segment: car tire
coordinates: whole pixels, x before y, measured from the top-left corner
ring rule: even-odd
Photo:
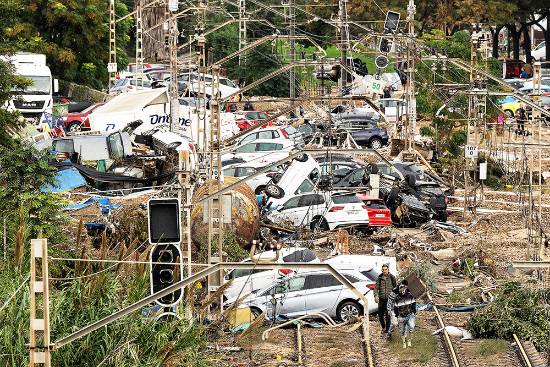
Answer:
[[[328,223],[327,223],[326,219],[325,219],[321,217],[316,217],[318,218],[314,218],[310,224],[310,229],[312,230],[316,230],[314,229],[318,228],[323,231],[328,231],[329,229]]]
[[[296,161],[301,162],[306,162],[309,158],[307,154],[304,154],[300,155],[294,158]]]
[[[259,309],[255,307],[251,307],[250,310],[253,317],[253,319],[255,319],[259,317],[263,312]]]
[[[271,197],[277,199],[283,198],[285,194],[283,189],[280,187],[274,184],[270,183],[268,183],[265,188],[265,192],[268,197]]]
[[[81,131],[82,123],[78,121],[74,121],[69,124],[66,129],[67,132],[76,132]]]
[[[337,316],[340,321],[345,322],[349,321],[352,318],[361,316],[363,313],[361,306],[357,302],[353,301],[346,301],[339,306],[337,310]]]
[[[263,191],[264,193],[265,191],[265,186],[263,185],[259,186],[255,189],[255,195],[261,195]]]
[[[382,139],[375,137],[369,141],[369,147],[372,149],[379,149],[383,147]]]
[[[370,163],[367,165],[366,172],[368,172],[370,174],[378,174],[379,172],[379,168],[376,164]]]
[[[283,175],[283,173],[279,173],[281,172],[277,173],[273,176],[271,181],[276,184],[277,183],[279,182]]]

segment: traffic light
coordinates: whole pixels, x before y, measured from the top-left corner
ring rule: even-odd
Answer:
[[[382,53],[387,53],[391,52],[393,41],[391,38],[384,36],[380,37],[379,50]]]
[[[183,272],[182,254],[179,245],[181,241],[179,200],[176,198],[161,198],[159,199],[150,199],[148,203],[148,218],[149,242],[154,246],[150,254],[150,288],[152,295],[182,280]],[[163,307],[169,307],[173,306],[181,300],[183,290],[179,289],[156,300],[156,303]]]
[[[150,287],[152,295],[182,280],[183,270],[181,251],[178,245],[172,244],[161,244],[155,246],[151,252],[150,259],[151,264],[150,281]],[[182,290],[179,289],[174,292],[155,300],[161,307],[169,307],[174,305],[180,301],[182,297]]]
[[[150,199],[148,203],[148,216],[149,242],[153,245],[157,244],[180,243],[181,237],[179,212],[179,200],[176,198],[163,198],[159,199]]]
[[[384,23],[384,27],[385,33],[389,32],[394,33],[398,28],[398,26],[400,18],[400,13],[397,12],[389,11],[386,16],[385,22]]]

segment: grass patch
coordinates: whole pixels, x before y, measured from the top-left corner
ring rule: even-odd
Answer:
[[[506,351],[509,345],[507,341],[502,339],[485,339],[480,342],[476,350],[477,354],[483,357],[487,357]]]
[[[345,362],[337,361],[330,364],[330,367],[348,367],[352,366],[352,364]]]
[[[402,347],[402,342],[400,333],[396,332],[393,333],[390,343],[390,349],[402,360],[411,358],[415,361],[422,363],[426,363],[433,358],[438,349],[437,337],[427,330],[416,330],[412,339],[412,347],[404,349]]]

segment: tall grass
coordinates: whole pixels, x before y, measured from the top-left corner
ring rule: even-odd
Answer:
[[[66,366],[114,366],[118,367],[135,366],[207,366],[208,363],[202,353],[205,347],[205,332],[200,325],[189,325],[188,321],[178,320],[161,323],[155,323],[136,312],[65,346],[52,353],[52,365],[57,367]],[[51,284],[50,309],[51,340],[54,341],[110,314],[136,301],[149,293],[147,273],[135,276],[118,276],[113,270],[88,278],[75,280],[62,284]],[[0,366],[22,366],[28,364],[28,351],[25,345],[28,341],[29,327],[29,298],[27,286],[0,314]],[[0,299],[5,300],[17,287],[24,280],[25,276],[0,269]]]

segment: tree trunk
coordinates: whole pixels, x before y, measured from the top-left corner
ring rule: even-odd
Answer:
[[[532,62],[531,49],[531,39],[529,33],[529,28],[526,24],[522,24],[521,30],[523,31],[524,45],[523,44],[526,57],[526,63],[530,63]]]
[[[512,37],[512,45],[513,59],[517,60],[519,59],[520,43],[520,32],[517,30],[515,25],[508,25],[507,28],[509,29],[511,37]]]
[[[546,52],[545,59],[546,61],[550,61],[550,47],[547,46],[550,44],[550,14],[547,14],[546,21],[546,29],[544,33],[545,38]]]
[[[499,55],[499,34],[503,27],[504,26],[497,26],[494,31],[491,28],[492,38],[492,57],[496,59],[498,59]]]

